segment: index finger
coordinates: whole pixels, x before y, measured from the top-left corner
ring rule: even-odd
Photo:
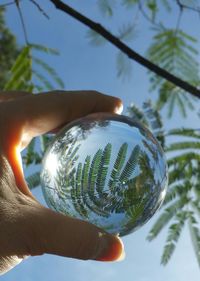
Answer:
[[[67,92],[61,91],[56,92],[51,92],[34,95],[26,96],[22,99],[13,101],[15,102],[9,104],[12,115],[15,115],[17,118],[18,126],[23,126],[24,130],[30,134],[32,138],[33,137],[50,131],[77,118],[79,118],[91,113],[98,112],[114,112],[118,111],[122,104],[121,100],[115,97],[110,96],[99,93],[95,91],[71,91]]]
[[[73,120],[94,112],[116,112],[123,105],[120,99],[106,95],[93,91],[76,91],[72,92],[58,91],[53,92],[43,93],[35,95],[27,95],[19,99],[11,100],[5,103],[0,104],[1,105],[0,116],[0,129],[3,133],[0,142],[0,149],[9,161],[14,173],[17,185],[22,192],[30,196],[30,193],[26,184],[23,173],[20,154],[20,148],[24,147],[32,138],[39,135],[50,131]]]

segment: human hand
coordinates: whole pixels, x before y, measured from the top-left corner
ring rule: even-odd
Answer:
[[[26,147],[32,138],[53,130],[73,120],[95,112],[114,112],[121,107],[121,102],[119,99],[101,94],[93,91],[79,91],[75,92],[51,92],[34,95],[26,92],[4,92],[0,93],[0,130],[1,134],[0,141],[0,251],[0,274],[7,272],[27,256],[41,255],[47,253],[86,260],[86,259],[106,261],[111,261],[120,259],[123,255],[123,245],[120,239],[107,233],[93,225],[55,212],[41,205],[34,197],[29,190],[25,180],[21,163],[21,158],[20,151]]]

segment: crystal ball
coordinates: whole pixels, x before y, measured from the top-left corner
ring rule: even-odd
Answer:
[[[44,197],[48,206],[58,212],[92,223],[110,233],[122,236],[131,233],[140,227],[149,220],[161,205],[165,197],[168,179],[167,166],[163,151],[159,143],[149,130],[141,124],[125,116],[121,115],[105,113],[95,113],[74,121],[63,128],[56,136],[48,148],[44,157],[41,175],[41,183]]]

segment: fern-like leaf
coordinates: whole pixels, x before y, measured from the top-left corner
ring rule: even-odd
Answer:
[[[172,224],[169,228],[168,236],[162,257],[161,262],[164,265],[166,265],[171,257],[175,249],[176,245],[177,242],[179,238],[184,225],[186,219],[188,214],[187,212],[182,211],[182,212],[177,214],[175,218],[176,220],[176,222]]]
[[[132,67],[131,61],[130,60],[124,53],[120,52],[119,52],[117,56],[116,62],[117,70],[117,76],[123,79],[130,78]]]
[[[50,91],[54,89],[54,87],[48,79],[42,74],[41,74],[37,71],[33,69],[32,72],[35,77],[42,85],[40,86],[40,90],[44,89],[44,88]]]
[[[73,199],[73,203],[76,210],[81,216],[82,217],[86,218],[88,217],[88,213],[86,209],[83,201],[82,190],[82,163],[79,163],[77,168],[76,175],[75,187],[74,194],[75,195]]]
[[[125,25],[121,26],[118,32],[118,33],[117,37],[122,41],[129,41],[133,39],[136,35],[136,32],[135,25],[131,24],[123,24]]]
[[[59,51],[56,49],[45,46],[39,44],[31,43],[30,46],[33,50],[40,51],[40,52],[49,54],[54,55],[59,55]]]
[[[200,129],[183,128],[179,128],[177,129],[173,129],[169,130],[166,134],[166,136],[180,136],[194,138],[200,139]]]
[[[165,151],[169,152],[174,151],[180,150],[191,149],[200,149],[200,140],[199,142],[193,141],[186,141],[188,142],[184,141],[186,142],[179,142],[173,143],[166,148]]]
[[[41,155],[37,152],[35,148],[36,148],[35,139],[31,139],[33,140],[31,141],[26,149],[26,151],[25,155],[22,156],[24,157],[22,157],[24,165],[26,165],[26,167],[27,167],[32,164],[36,164],[36,165],[40,163],[41,163],[42,157],[42,155]]]
[[[30,47],[29,46],[25,47],[24,47],[19,55],[10,71],[10,78],[6,84],[4,88],[4,90],[22,90],[26,91],[28,88],[28,90],[33,89],[33,86],[31,81],[32,77],[32,61],[30,55]]]
[[[54,68],[52,67],[43,60],[38,58],[34,56],[32,56],[33,61],[36,65],[37,66],[41,67],[41,68],[46,74],[46,75],[50,76],[55,83],[62,89],[64,88],[64,83],[60,77],[58,75]],[[37,79],[38,77],[40,81],[42,80],[43,82],[44,78],[42,79],[40,78],[45,76],[41,74],[38,74],[35,70],[34,72],[34,76],[35,74]],[[47,81],[47,77],[45,80]],[[48,83],[50,84],[49,80]]]
[[[199,225],[194,216],[193,213],[191,213],[189,219],[189,226],[191,237],[192,242],[193,246],[196,256],[199,265],[200,267],[200,231],[198,225],[199,227]]]
[[[154,37],[154,41],[148,51],[148,56],[151,61],[165,69],[184,80],[196,86],[197,86],[199,82],[197,58],[198,53],[194,46],[196,40],[191,36],[187,34],[181,30],[165,29],[160,29]],[[153,74],[151,74],[151,90],[158,89],[160,95],[157,104],[158,108],[162,108],[168,102],[168,117],[171,117],[173,113],[175,105],[179,106],[181,114],[186,117],[186,108],[187,104],[186,102],[188,94],[182,90],[172,84]],[[191,100],[188,107],[191,108]]]
[[[174,185],[170,187],[166,195],[163,206],[167,205],[169,203],[178,197],[182,196],[183,197],[187,197],[188,193],[192,188],[192,185],[187,183],[188,182],[185,182],[181,184],[172,184]]]
[[[88,39],[91,45],[96,46],[101,46],[105,44],[106,42],[107,44],[107,40],[99,34],[93,30],[91,29],[87,32],[86,36]]]
[[[140,149],[139,145],[136,145],[132,151],[130,156],[121,174],[119,179],[122,183],[127,181],[130,177],[136,167],[136,165],[137,165],[140,154]]]
[[[160,216],[156,222],[153,226],[148,235],[147,238],[150,241],[156,238],[157,236],[170,220],[174,218],[172,217],[175,216],[180,209],[186,204],[187,204],[188,201],[184,196],[174,202],[167,208],[164,211]]]
[[[117,1],[113,0],[98,0],[98,6],[102,14],[106,16],[111,17],[113,14],[113,8],[114,8],[116,3],[115,2]]]
[[[144,124],[144,126],[148,127],[161,144],[161,145],[164,149],[165,143],[164,139],[165,141],[163,126],[162,122],[161,117],[157,109],[155,108],[150,100],[148,100],[144,102],[142,106],[142,109],[138,108],[136,105],[132,103],[128,108],[128,114],[132,119],[140,122]]]
[[[95,190],[95,186],[98,173],[100,166],[101,159],[102,155],[102,149],[99,149],[95,155],[94,156],[91,164],[89,176],[89,192],[88,192],[91,198],[94,196]]]
[[[180,163],[183,161],[188,161],[195,160],[200,161],[200,154],[198,154],[194,152],[189,152],[185,153],[181,153],[180,155],[172,157],[168,159],[168,164],[169,168],[171,166],[177,165],[175,164]]]
[[[112,193],[114,192],[114,188],[116,184],[117,186],[119,179],[121,170],[125,162],[125,160],[127,152],[128,145],[127,143],[123,143],[120,148],[117,155],[113,168],[111,174],[111,179],[109,181],[108,185],[111,192]]]
[[[145,117],[144,112],[144,111],[133,103],[131,103],[131,104],[127,109],[128,116],[134,120],[141,122],[143,124],[148,127],[150,126],[149,123],[148,119]]]
[[[103,151],[101,159],[98,173],[96,181],[97,189],[96,187],[97,192],[101,195],[102,192],[104,188],[108,171],[109,166],[110,162],[111,153],[112,147],[111,143],[108,143],[105,147]]]

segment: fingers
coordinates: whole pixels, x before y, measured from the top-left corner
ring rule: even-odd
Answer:
[[[94,112],[115,112],[121,105],[121,101],[117,98],[105,95],[92,91],[78,91],[76,92],[55,92],[39,94],[38,95],[26,96],[25,98],[10,104],[10,111],[19,118],[17,120],[27,127],[23,130],[26,130],[33,137],[47,132],[73,120]]]
[[[34,224],[34,230],[38,243],[34,244],[32,243],[31,255],[36,255],[46,253],[54,254],[62,256],[83,259],[87,259],[103,261],[109,261],[120,260],[124,256],[123,245],[120,239],[107,233],[93,225],[86,222],[68,217],[45,208],[34,214],[33,219],[29,220],[31,224],[28,229],[31,229]]]
[[[7,171],[10,175],[6,174],[6,181],[2,181],[3,186],[7,192],[1,195],[2,198],[0,207],[1,227],[4,231],[0,231],[0,244],[4,246],[0,248],[0,262],[2,257],[18,255],[16,256],[21,257],[32,255],[40,255],[45,253],[49,253],[69,257],[81,259],[90,259],[102,261],[108,261],[119,260],[123,255],[123,244],[118,238],[107,233],[93,225],[83,221],[74,219],[46,208],[41,205],[35,200],[28,196],[18,191],[17,187],[14,192],[10,192],[15,184],[12,170]]]
[[[94,112],[117,112],[122,105],[121,101],[117,98],[101,94],[94,91],[84,91],[66,92],[52,92],[34,95],[30,94],[21,94],[22,97],[8,102],[5,104],[1,103],[0,114],[0,131],[5,133],[0,138],[1,149],[6,156],[8,158],[14,172],[17,184],[21,191],[26,194],[30,193],[24,179],[21,162],[20,152],[20,148],[29,142],[31,138],[50,131],[60,126],[73,120]]]

